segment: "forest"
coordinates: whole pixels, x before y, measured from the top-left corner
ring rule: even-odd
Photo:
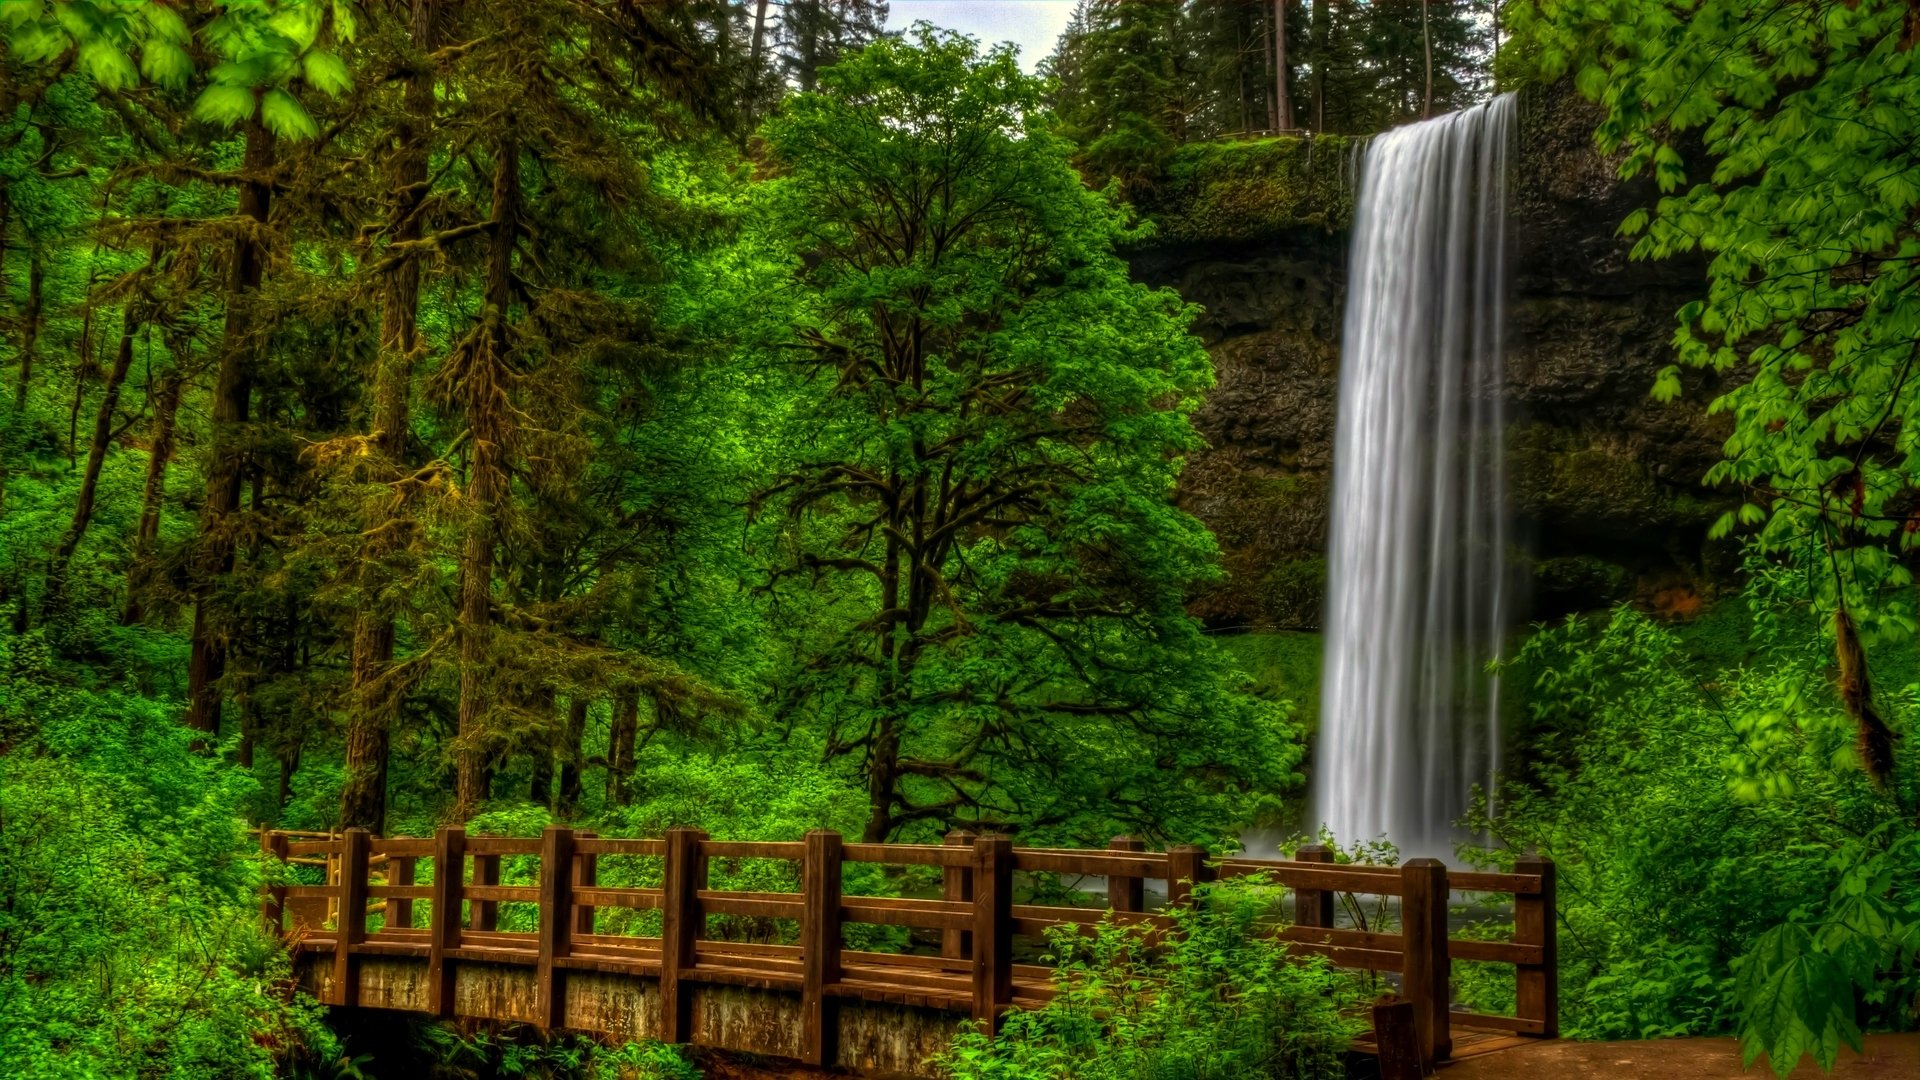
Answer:
[[[261,888],[319,882],[262,855],[261,832],[535,838],[554,825],[636,840],[690,827],[733,841],[939,845],[957,829],[1045,849],[1199,845],[1211,860],[1330,843],[1342,865],[1400,862],[1392,837],[1335,837],[1310,818],[1319,740],[1328,491],[1308,420],[1333,409],[1332,381],[1253,380],[1238,334],[1280,353],[1311,336],[1334,378],[1343,277],[1270,268],[1345,261],[1360,159],[1386,132],[1518,94],[1516,173],[1537,165],[1544,116],[1569,117],[1575,167],[1537,169],[1539,184],[1603,191],[1607,213],[1560,214],[1546,249],[1567,294],[1525,339],[1538,367],[1593,303],[1625,304],[1589,376],[1614,396],[1557,427],[1515,423],[1503,438],[1532,532],[1530,595],[1492,665],[1506,703],[1499,775],[1476,787],[1448,866],[1505,874],[1536,854],[1558,867],[1555,1030],[1567,1041],[1722,1038],[1729,1070],[1823,1068],[1920,1027],[1920,675],[1914,571],[1920,558],[1920,7],[1903,0],[1082,0],[1045,60],[855,0],[0,0],[0,523],[0,1078],[765,1077],[682,1046],[329,1008],[261,909]],[[1267,934],[1279,886],[1217,884],[1177,913],[1162,933],[1113,919],[1049,939],[1058,996],[956,1037],[923,1075],[969,1080],[1351,1077],[1377,979],[1298,954]],[[1451,998],[1477,1014],[1515,1008],[1513,969],[1455,962]],[[792,863],[714,860],[715,889],[801,892]],[[847,867],[848,894],[938,896],[939,872]],[[1291,282],[1260,306],[1171,266],[1243,267]],[[713,918],[710,935],[790,945],[792,920]],[[1033,877],[1013,903],[1108,903],[1067,878]],[[846,948],[910,954],[925,944],[899,926],[859,927]],[[1503,916],[1457,907],[1454,934],[1493,935]],[[1587,274],[1659,274],[1660,289],[1591,285]],[[1410,928],[1344,897],[1359,931]],[[502,903],[502,929],[533,931],[521,904]],[[533,887],[537,874],[507,858],[501,883]]]

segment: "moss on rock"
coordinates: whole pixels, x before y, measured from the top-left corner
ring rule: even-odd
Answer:
[[[1221,140],[1183,145],[1171,155],[1157,184],[1136,196],[1140,212],[1157,225],[1155,243],[1228,244],[1272,239],[1306,226],[1328,230],[1344,230],[1352,216],[1353,139],[1323,135],[1310,138],[1283,136],[1249,140]]]

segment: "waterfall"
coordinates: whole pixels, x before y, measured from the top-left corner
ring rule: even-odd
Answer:
[[[1498,682],[1486,665],[1500,653],[1509,593],[1502,437],[1501,369],[1507,158],[1515,108],[1510,94],[1474,108],[1390,131],[1371,141],[1364,158],[1355,210],[1339,387],[1321,717],[1315,763],[1314,814],[1343,843],[1387,837],[1407,855],[1448,855],[1474,783],[1490,786],[1499,764]]]

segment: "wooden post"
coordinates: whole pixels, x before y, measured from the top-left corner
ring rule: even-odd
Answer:
[[[260,915],[263,927],[270,936],[278,938],[284,934],[285,885],[281,883],[286,866],[288,839],[285,833],[263,829],[260,836],[263,856],[263,871],[269,878],[262,892]]]
[[[472,884],[479,886],[497,886],[500,882],[501,856],[476,854],[472,858],[473,867]],[[497,927],[497,902],[490,900],[471,901],[469,928],[475,931],[491,932]]]
[[[462,885],[465,857],[465,830],[458,826],[442,826],[436,832],[432,890],[429,965],[429,1007],[438,1016],[449,1019],[454,1015],[455,993],[454,962],[446,953],[459,947],[461,941]]]
[[[842,939],[840,914],[843,865],[843,842],[840,833],[817,829],[806,834],[806,854],[803,870],[803,893],[804,911],[801,942],[803,959],[802,1040],[802,1062],[819,1068],[833,1065],[836,1059],[837,1014],[827,988],[840,979]]]
[[[1320,928],[1333,928],[1335,924],[1335,897],[1331,890],[1300,889],[1295,892],[1296,903],[1295,922],[1300,926]],[[1328,847],[1318,844],[1309,844],[1300,846],[1294,857],[1295,861],[1331,865],[1334,861],[1334,854]]]
[[[972,868],[965,866],[948,866],[943,869],[943,899],[952,902],[971,902],[973,898]],[[942,932],[942,956],[951,959],[967,958],[971,945],[971,931],[949,929]],[[968,829],[955,829],[945,836],[944,845],[950,847],[972,847],[976,835]]]
[[[663,885],[660,991],[661,1002],[660,1041],[675,1044],[690,1042],[691,992],[682,982],[682,973],[696,964],[695,946],[704,921],[697,892],[706,886],[706,863],[698,847],[707,834],[691,827],[668,829],[665,841],[665,869]]]
[[[336,934],[334,971],[335,991],[333,1004],[352,1007],[358,1004],[357,976],[353,964],[353,948],[366,937],[367,891],[369,868],[369,835],[366,829],[355,827],[346,830],[341,841],[341,875],[339,889],[340,900]]]
[[[1401,993],[1413,1005],[1422,1063],[1432,1065],[1450,1056],[1450,966],[1447,938],[1447,911],[1449,895],[1446,867],[1440,860],[1424,858],[1410,860],[1402,866],[1403,880],[1402,912],[1404,952]]]
[[[1128,875],[1107,875],[1107,894],[1110,909],[1116,912],[1141,912],[1145,910],[1144,877]],[[1144,840],[1130,835],[1118,835],[1109,842],[1109,850],[1117,852],[1143,852],[1145,848]]]
[[[1414,1005],[1406,1000],[1388,996],[1372,1006],[1372,1017],[1378,1059],[1380,1080],[1420,1080],[1432,1074],[1421,1060]]]
[[[1558,1038],[1557,934],[1557,898],[1556,865],[1549,859],[1531,853],[1516,860],[1515,873],[1538,874],[1542,882],[1538,895],[1516,895],[1514,912],[1514,939],[1516,943],[1538,945],[1542,950],[1542,962],[1537,965],[1519,965],[1516,972],[1517,1014],[1520,1018],[1541,1020],[1544,1025],[1542,1036],[1549,1038]]]
[[[564,1025],[564,971],[557,968],[555,961],[568,957],[575,920],[572,908],[572,874],[574,866],[574,834],[568,826],[548,825],[542,834],[539,892],[539,927],[535,995],[536,1026],[549,1031]]]
[[[574,857],[574,884],[578,887],[594,887],[597,883],[597,855],[576,853]],[[575,905],[573,932],[576,937],[594,934],[595,929],[595,909],[586,905]],[[575,838],[592,838],[598,835],[592,831],[581,830],[574,833]]]
[[[1195,885],[1211,881],[1214,869],[1205,863],[1205,849],[1192,845],[1176,845],[1168,849],[1169,872],[1168,887],[1168,906],[1181,906],[1191,904]]]
[[[1012,1001],[1012,843],[1008,837],[988,834],[974,841],[973,1017],[988,1034],[997,1033],[1003,1012]]]
[[[389,897],[387,903],[387,913],[384,924],[384,929],[412,929],[414,901],[410,898]],[[389,862],[388,883],[395,886],[412,887],[416,880],[416,858],[412,856],[391,856]]]

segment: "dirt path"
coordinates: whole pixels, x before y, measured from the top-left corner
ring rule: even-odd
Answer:
[[[1737,1043],[1729,1039],[1678,1039],[1621,1043],[1585,1043],[1561,1041],[1517,1047],[1461,1061],[1440,1071],[1440,1080],[1710,1080],[1770,1080],[1772,1074],[1761,1061],[1751,1071],[1742,1071]],[[1833,1074],[1824,1074],[1808,1061],[1793,1073],[1793,1080],[1810,1080],[1830,1076],[1835,1080],[1920,1080],[1920,1034],[1867,1036],[1864,1056],[1844,1050]]]

